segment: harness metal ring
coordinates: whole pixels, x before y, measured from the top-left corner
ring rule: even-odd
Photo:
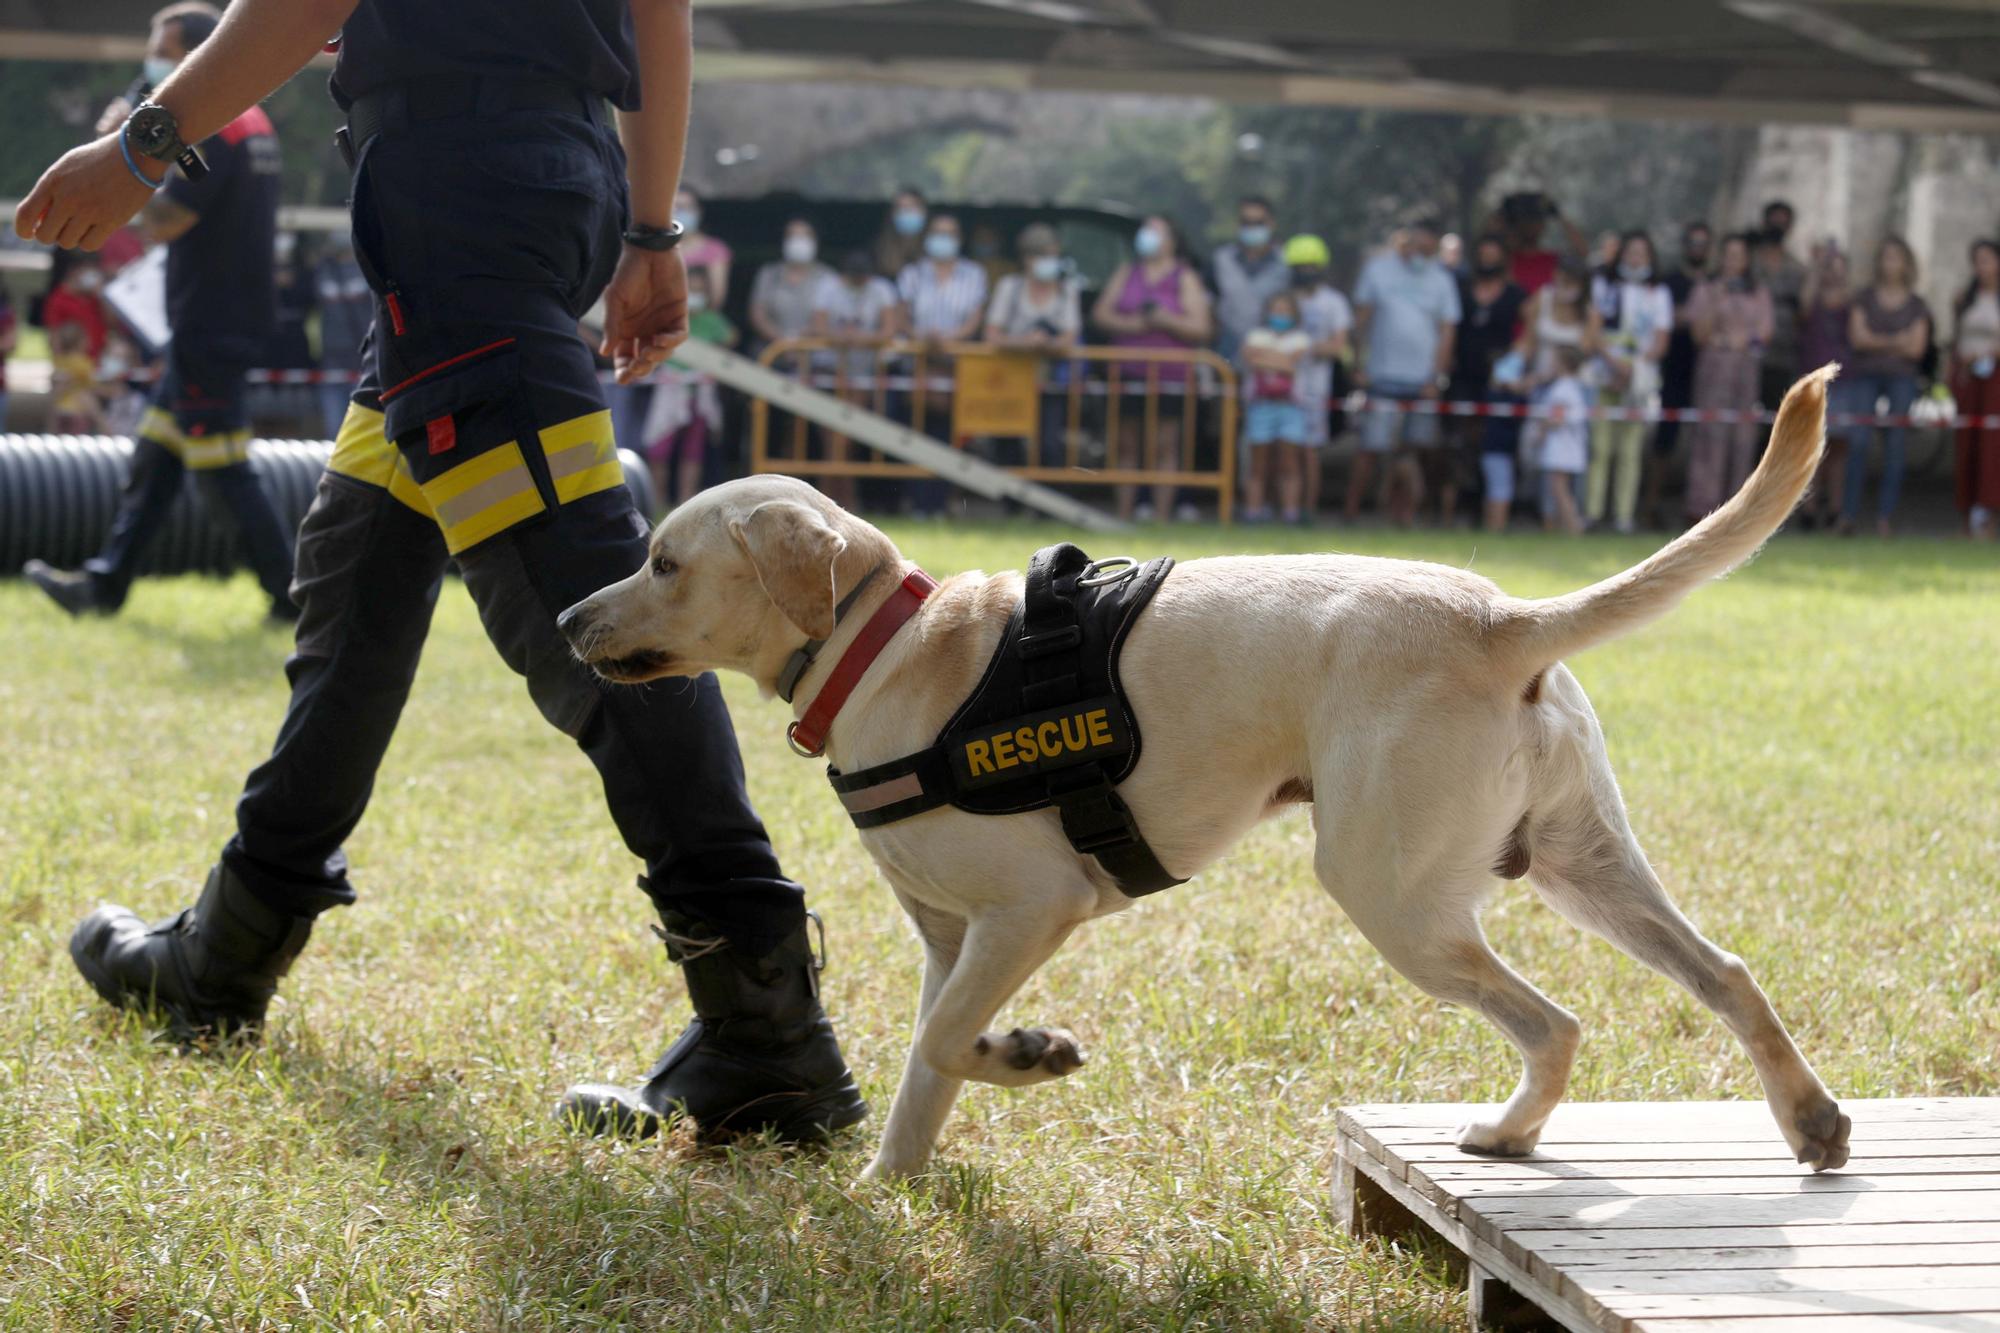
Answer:
[[[1116,583],[1132,576],[1138,571],[1141,562],[1129,555],[1115,555],[1090,562],[1076,580],[1076,587],[1097,587]]]
[[[797,740],[796,736],[800,723],[795,721],[788,725],[786,732],[787,743],[796,755],[809,759],[821,757],[824,753],[824,746],[814,749],[805,747]]]

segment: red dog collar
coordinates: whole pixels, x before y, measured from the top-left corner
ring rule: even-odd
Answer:
[[[912,569],[865,625],[834,666],[826,682],[802,717],[788,726],[787,737],[794,751],[804,757],[817,758],[824,753],[827,735],[838,712],[887,643],[938,587],[937,582],[921,569]]]

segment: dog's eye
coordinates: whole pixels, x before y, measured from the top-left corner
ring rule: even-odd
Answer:
[[[677,571],[678,567],[676,563],[664,557],[656,557],[652,562],[652,572],[657,577],[666,577]]]

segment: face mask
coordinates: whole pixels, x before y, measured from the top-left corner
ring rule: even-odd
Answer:
[[[1621,262],[1618,267],[1618,273],[1621,279],[1629,283],[1643,283],[1651,277],[1651,269],[1649,265]]]
[[[1044,255],[1035,257],[1030,263],[1029,270],[1032,277],[1039,281],[1046,282],[1056,281],[1062,274],[1062,262],[1060,256]]]
[[[1263,247],[1269,243],[1272,237],[1272,228],[1267,224],[1245,224],[1239,226],[1238,239],[1243,246],[1254,249]]]
[[[1158,232],[1150,228],[1140,230],[1135,236],[1133,246],[1135,254],[1141,258],[1150,258],[1159,254],[1162,248],[1162,241]]]
[[[691,207],[683,210],[676,210],[673,214],[673,220],[680,228],[682,232],[690,234],[698,232],[703,217],[699,208]]]
[[[96,270],[87,270],[77,273],[76,284],[79,290],[86,292],[97,292],[102,286],[103,279],[101,271]]]
[[[927,255],[933,260],[942,261],[954,259],[958,256],[960,249],[960,242],[958,237],[943,232],[933,232],[925,237],[924,248]]]
[[[1506,264],[1502,263],[1480,264],[1475,268],[1476,275],[1482,278],[1493,278],[1503,275],[1506,271]]]
[[[783,245],[783,255],[786,262],[794,264],[810,264],[816,257],[816,242],[812,237],[795,235],[785,238]]]
[[[1413,252],[1405,258],[1405,262],[1413,272],[1420,274],[1429,272],[1437,261],[1431,256]]]
[[[690,312],[698,312],[706,310],[709,306],[709,298],[707,294],[702,292],[690,292],[687,297],[687,306]]]
[[[1270,329],[1280,333],[1289,331],[1295,327],[1297,321],[1290,315],[1274,314],[1267,317],[1267,324]]]
[[[143,60],[142,69],[145,80],[151,87],[156,88],[170,76],[177,66],[177,62],[163,57],[149,57]]]
[[[129,362],[127,358],[115,352],[107,351],[101,358],[99,364],[99,374],[102,379],[112,381],[123,379],[129,368]]]
[[[893,215],[893,224],[895,231],[904,236],[915,236],[922,231],[926,221],[926,213],[920,209],[897,209]]]
[[[1323,272],[1316,269],[1294,269],[1291,275],[1291,284],[1294,288],[1303,289],[1311,289],[1317,287],[1323,280]]]

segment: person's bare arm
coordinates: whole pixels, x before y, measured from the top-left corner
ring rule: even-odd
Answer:
[[[1901,356],[1913,360],[1922,361],[1932,339],[1930,320],[1927,314],[1915,321],[1898,335],[1898,351]]]
[[[692,80],[692,0],[631,0],[641,91],[641,109],[618,112],[619,131],[626,155],[632,221],[636,226],[668,227],[683,164]],[[684,258],[677,249],[661,252],[625,246],[605,295],[605,330],[599,353],[612,359],[619,383],[629,383],[658,367],[687,337],[686,275]]]
[[[1178,314],[1162,309],[1156,309],[1152,321],[1154,326],[1191,345],[1200,346],[1208,343],[1213,335],[1207,293],[1191,269],[1184,269],[1180,281],[1180,300],[1183,310]]]
[[[1458,329],[1456,323],[1451,321],[1440,321],[1438,326],[1439,334],[1435,359],[1433,384],[1427,388],[1427,395],[1434,396],[1442,392],[1437,383],[1448,378],[1453,367]]]
[[[184,141],[198,144],[277,88],[315,56],[352,13],[358,0],[233,0],[216,29],[153,94],[153,99],[174,114]],[[93,250],[138,212],[150,194],[129,172],[119,140],[117,129],[67,153],[44,173],[15,212],[16,235],[44,243]],[[153,182],[165,178],[165,164],[134,156],[140,170]]]
[[[1144,324],[1136,317],[1122,314],[1117,311],[1118,296],[1129,277],[1129,265],[1120,265],[1101,291],[1092,309],[1092,319],[1101,329],[1114,334],[1132,334],[1142,331]]]

